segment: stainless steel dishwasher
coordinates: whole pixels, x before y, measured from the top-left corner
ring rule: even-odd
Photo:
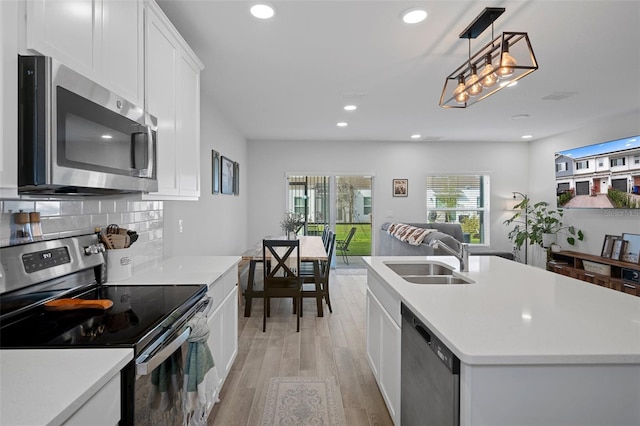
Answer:
[[[401,339],[401,426],[459,426],[459,405],[460,361],[405,305],[401,303],[402,324]]]

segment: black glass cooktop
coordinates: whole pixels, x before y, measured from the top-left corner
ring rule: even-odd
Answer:
[[[0,324],[0,347],[5,348],[99,347],[107,346],[120,347],[134,347],[137,354],[151,341],[166,330],[181,316],[195,305],[206,294],[206,285],[173,285],[117,286],[104,285],[96,287],[81,294],[78,298],[87,299],[107,299],[113,301],[113,306],[107,310],[87,309],[64,311],[50,311],[41,306],[36,308],[16,321],[12,319],[4,324]]]

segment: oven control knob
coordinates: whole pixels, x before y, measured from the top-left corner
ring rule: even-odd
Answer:
[[[101,243],[96,243],[98,244],[93,244],[88,246],[84,248],[85,255],[89,255],[101,253],[105,251],[105,246]]]

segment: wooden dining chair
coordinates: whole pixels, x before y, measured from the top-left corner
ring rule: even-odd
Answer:
[[[297,316],[297,332],[299,332],[302,300],[302,289],[303,279],[300,275],[300,259],[299,240],[265,240],[263,242],[263,279],[264,291],[263,298],[264,302],[263,323],[263,332],[266,332],[266,319],[270,314],[270,298],[293,298],[293,308],[294,312]]]
[[[302,298],[307,297],[312,297],[316,299],[318,308],[318,316],[322,311],[322,299],[324,299],[331,314],[332,310],[329,293],[329,281],[332,257],[336,243],[336,234],[329,230],[327,254],[327,261],[320,261],[318,281],[316,281],[315,271],[311,268],[304,269],[301,273],[303,280]],[[302,307],[301,314],[302,316]]]

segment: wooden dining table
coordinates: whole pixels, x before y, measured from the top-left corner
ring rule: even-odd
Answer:
[[[300,243],[299,252],[301,262],[311,262],[313,266],[316,289],[317,294],[321,294],[321,283],[320,261],[328,261],[328,255],[321,236],[297,236]],[[245,299],[245,317],[250,317],[251,313],[251,307],[253,298],[259,298],[263,297],[263,291],[258,291],[253,289],[255,278],[256,263],[263,263],[263,256],[262,241],[259,244],[243,253],[241,263],[249,263],[247,288],[244,293]],[[323,310],[321,298],[317,298],[318,317],[323,317]]]

